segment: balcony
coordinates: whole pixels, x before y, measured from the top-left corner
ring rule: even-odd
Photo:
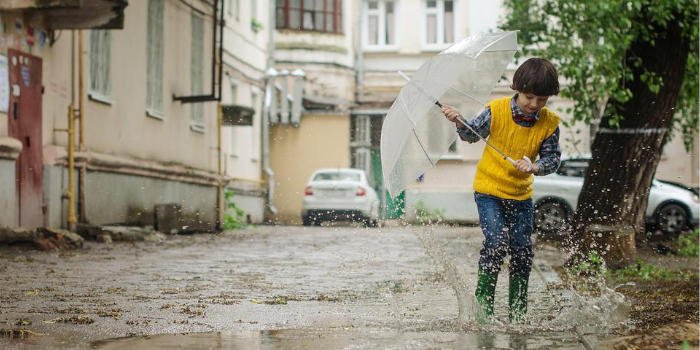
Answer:
[[[67,29],[123,29],[124,23],[124,9],[128,4],[128,0],[2,0],[0,4],[0,12],[10,11],[15,12],[23,12],[27,14],[38,14],[44,18],[46,25],[46,29],[52,30]]]

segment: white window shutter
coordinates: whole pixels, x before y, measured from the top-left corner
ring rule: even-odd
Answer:
[[[147,48],[148,59],[147,76],[147,108],[153,111],[162,112],[163,108],[163,47],[164,43],[163,16],[163,0],[149,0],[148,17]]]
[[[198,14],[192,11],[191,24],[191,65],[190,69],[191,73],[191,93],[194,95],[201,94],[203,89],[203,72],[204,28],[204,23],[203,18]],[[202,130],[204,126],[203,117],[203,107],[202,103],[191,103],[191,124],[197,129]]]

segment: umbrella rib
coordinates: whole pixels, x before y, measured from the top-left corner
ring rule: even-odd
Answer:
[[[486,103],[481,101],[478,99],[465,92],[455,88],[451,86],[450,89],[455,91],[469,98],[482,105],[485,105]]]
[[[435,164],[430,157],[424,147],[420,140],[420,139],[417,134],[415,128],[412,128],[413,133],[421,149],[424,153],[426,157],[431,164],[431,166],[435,166]]]

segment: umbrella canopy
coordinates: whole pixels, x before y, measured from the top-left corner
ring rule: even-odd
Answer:
[[[393,198],[436,163],[458,136],[455,131],[453,123],[447,122],[436,102],[453,106],[463,115],[471,118],[483,110],[491,92],[509,63],[513,61],[514,54],[517,50],[517,40],[516,31],[475,34],[453,45],[425,62],[414,74],[411,80],[401,90],[386,116],[383,123],[381,137],[381,157],[384,182],[389,193]]]

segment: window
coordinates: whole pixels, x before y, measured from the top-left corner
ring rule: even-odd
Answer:
[[[371,153],[370,149],[371,145],[371,117],[368,115],[359,115],[354,118],[354,126],[351,134],[352,140],[351,145],[354,149],[352,153],[352,166],[353,168],[365,170],[366,174],[370,174]]]
[[[258,114],[258,110],[260,101],[260,91],[257,87],[253,86],[251,89],[251,107],[254,111],[253,118],[253,125],[256,125],[255,119]],[[257,150],[258,150],[258,139],[254,132],[251,138],[251,160],[257,160],[259,157]]]
[[[437,45],[450,43],[454,42],[454,0],[438,0],[430,1],[426,1],[425,24],[425,43],[428,45]]]
[[[361,180],[361,174],[355,171],[350,172],[344,171],[334,171],[332,172],[320,172],[315,174],[312,181],[349,181],[360,182]]]
[[[90,33],[90,46],[89,50],[90,68],[90,78],[89,93],[92,98],[108,101],[111,93],[110,68],[110,62],[111,56],[110,52],[111,42],[111,32],[108,30],[92,30]]]
[[[586,173],[589,163],[589,159],[573,159],[562,161],[560,167],[556,170],[557,174],[565,176],[576,177],[584,177]]]
[[[342,0],[276,0],[276,28],[281,29],[289,29],[335,33],[342,33],[342,16],[341,14]]]
[[[371,174],[370,155],[370,149],[366,148],[356,148],[354,154],[352,167],[356,169],[360,169],[364,170],[366,174]]]
[[[367,3],[365,26],[365,42],[368,47],[378,47],[395,45],[395,18],[394,1],[368,1]]]
[[[238,148],[237,145],[237,140],[238,136],[235,127],[229,127],[230,131],[230,143],[229,152],[232,157],[237,157]],[[232,105],[236,105],[238,100],[238,82],[232,79],[230,82],[230,94],[231,92],[230,103]]]
[[[371,126],[370,121],[370,117],[366,115],[361,115],[356,117],[355,122],[354,138],[355,144],[368,146],[371,145],[370,134]]]
[[[191,93],[196,95],[203,93],[203,62],[204,40],[204,19],[198,14],[193,12],[191,16],[191,60],[190,65]],[[203,103],[191,103],[191,115],[190,119],[191,129],[197,131],[204,131],[203,108]]]
[[[163,30],[163,0],[149,0],[148,17],[147,42],[147,107],[148,115],[162,117],[163,107],[163,47],[164,43]]]

